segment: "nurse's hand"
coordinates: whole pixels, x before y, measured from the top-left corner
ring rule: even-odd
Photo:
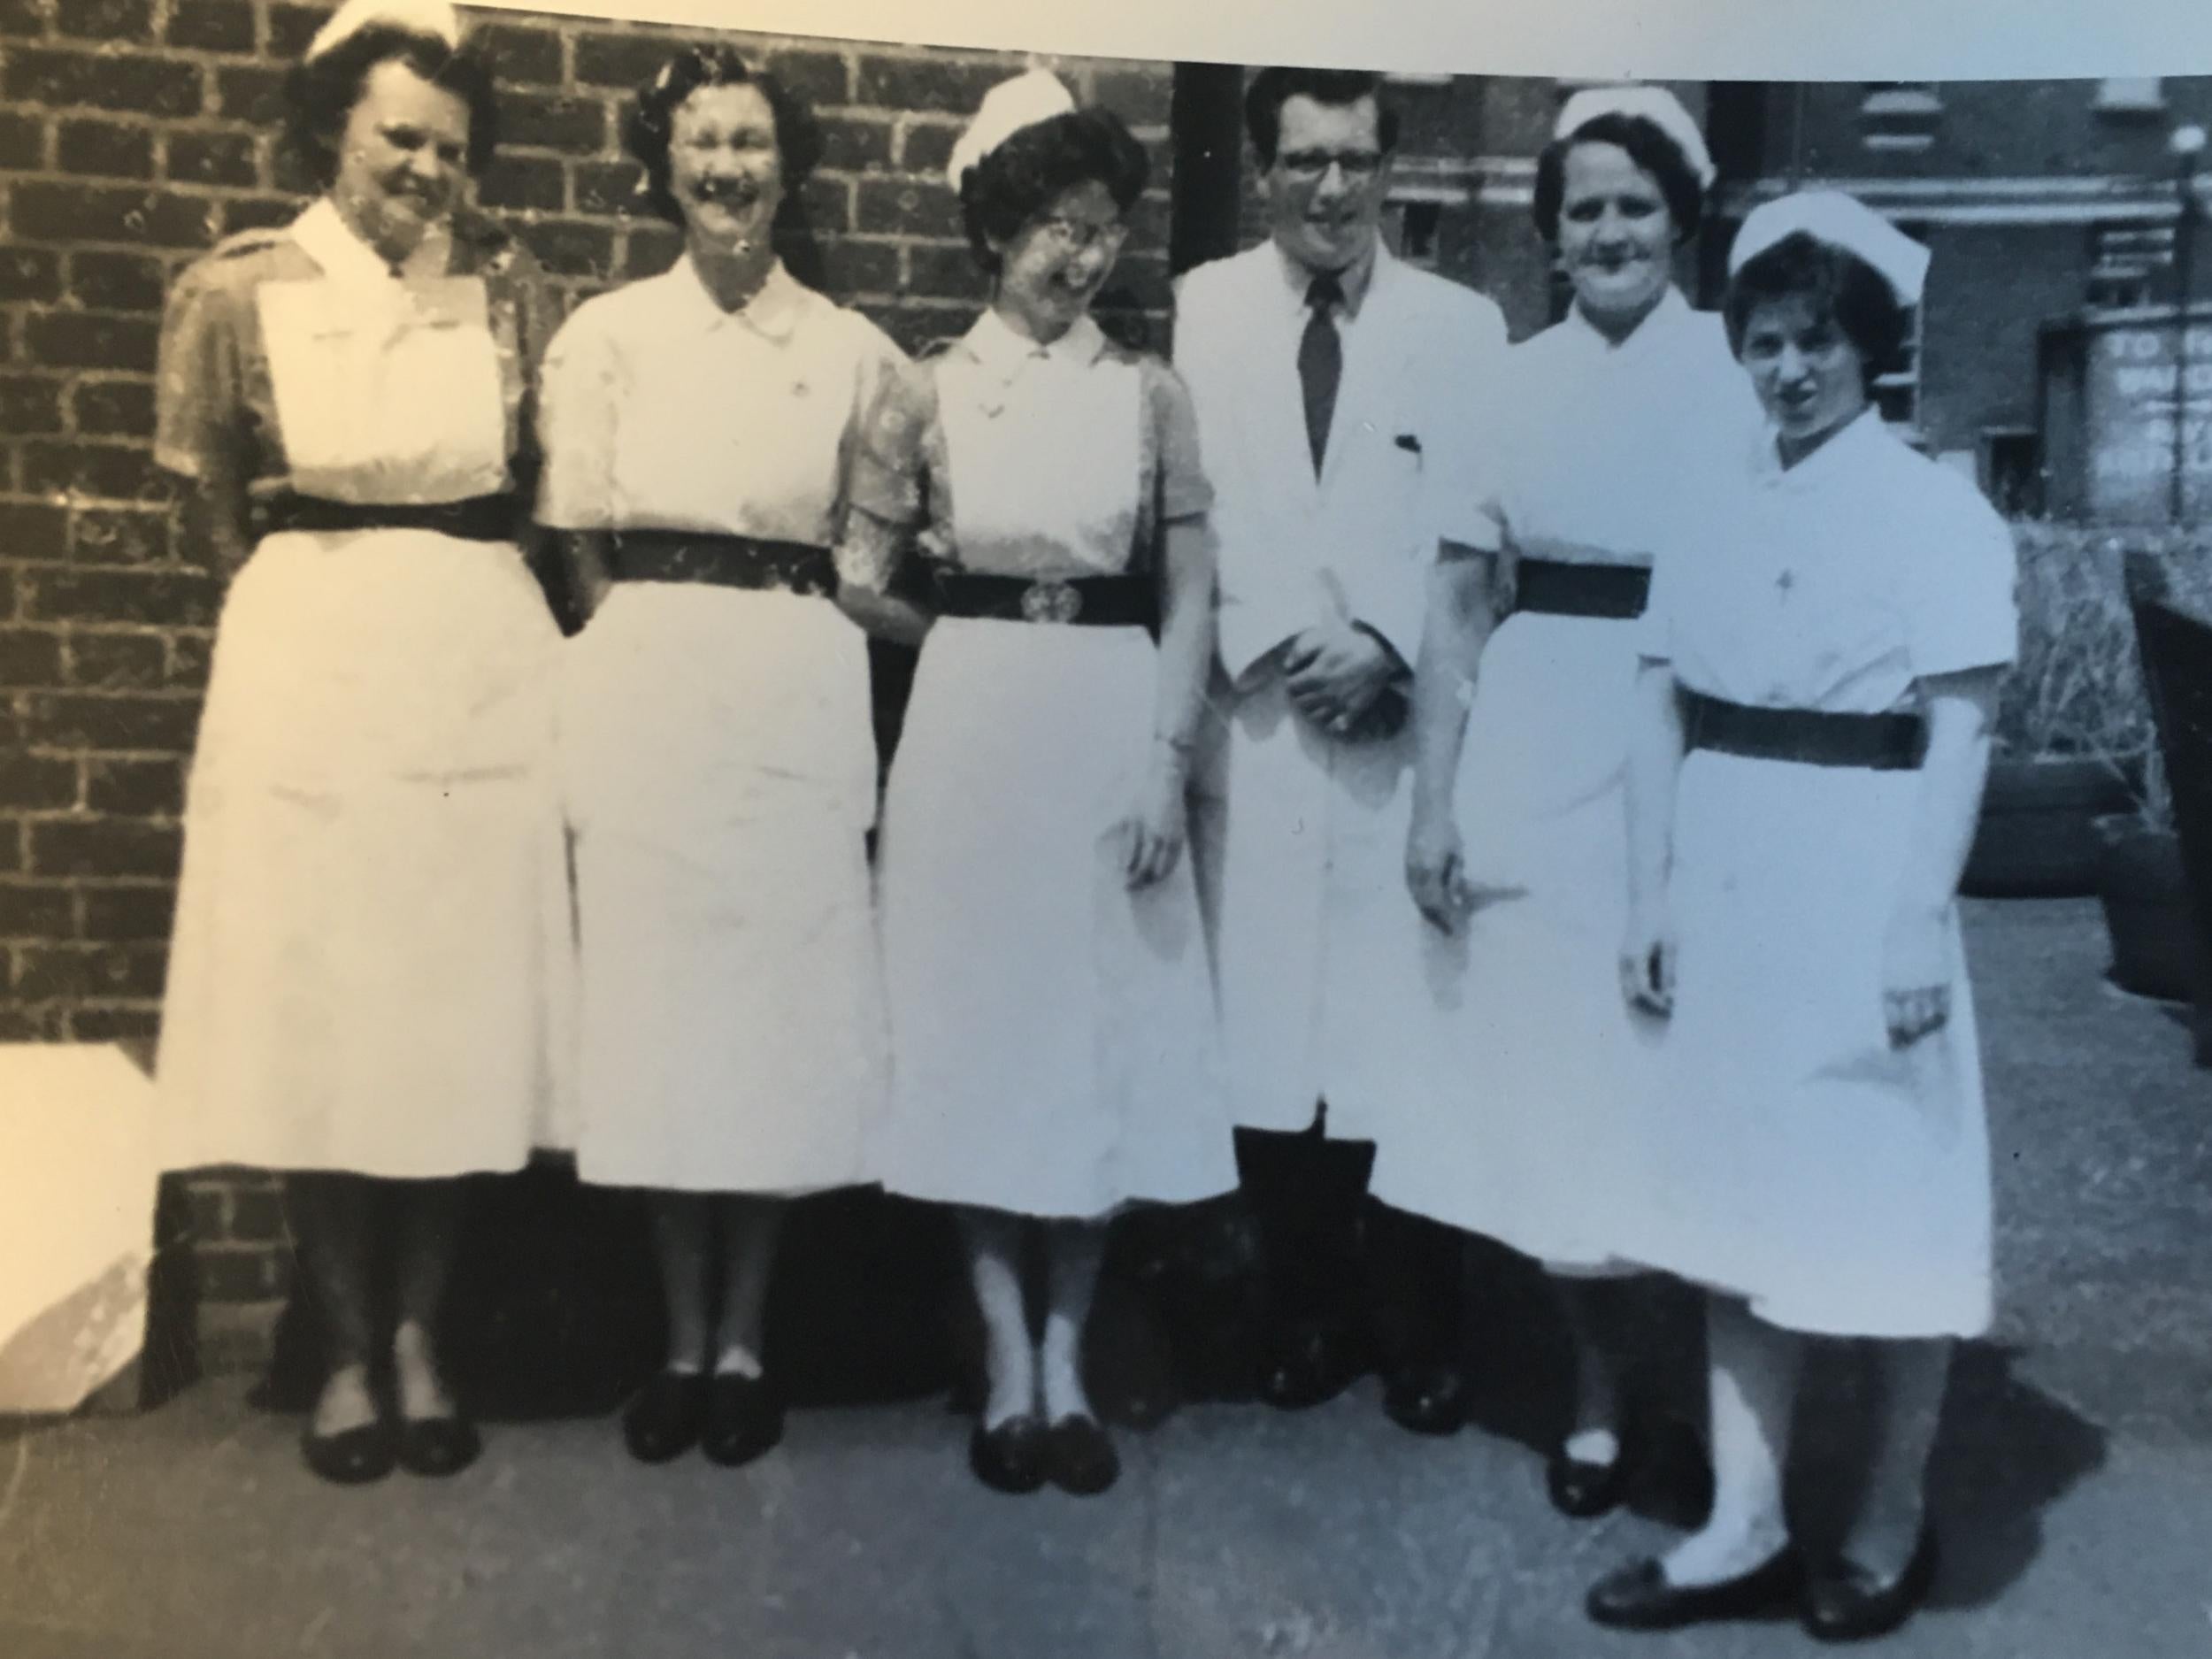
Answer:
[[[1943,1027],[1951,1013],[1949,936],[1945,913],[1902,908],[1892,916],[1885,936],[1883,964],[1883,1011],[1892,1048],[1904,1048]]]
[[[1302,632],[1285,646],[1282,659],[1287,695],[1297,711],[1318,728],[1337,737],[1348,737],[1378,697],[1402,672],[1402,661],[1374,635],[1345,621],[1335,621]]]
[[[1632,915],[1619,959],[1618,970],[1623,995],[1631,1009],[1663,1018],[1671,1016],[1675,991],[1676,943],[1671,919],[1662,905],[1641,906]]]
[[[1425,920],[1447,934],[1456,933],[1472,910],[1476,897],[1466,879],[1462,841],[1455,819],[1449,811],[1417,812],[1410,827],[1405,858],[1405,877],[1412,900]]]
[[[1175,869],[1187,833],[1184,772],[1180,765],[1169,759],[1156,759],[1133,808],[1114,832],[1120,846],[1127,886],[1133,891],[1149,887],[1166,878]]]

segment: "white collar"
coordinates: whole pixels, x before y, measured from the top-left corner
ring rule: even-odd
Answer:
[[[1609,337],[1587,317],[1578,303],[1571,304],[1564,320],[1572,335],[1586,349],[1606,354],[1646,350],[1664,342],[1667,337],[1696,315],[1677,287],[1670,283],[1656,303],[1625,337],[1617,342]]]
[[[735,311],[726,311],[710,290],[687,251],[663,278],[678,303],[696,313],[694,319],[705,328],[737,321],[767,340],[780,343],[789,340],[812,296],[811,291],[792,277],[780,257],[772,263],[758,290]]]
[[[327,196],[318,198],[292,221],[288,233],[329,279],[336,281],[373,285],[409,279],[419,280],[446,275],[451,257],[450,227],[442,223],[432,227],[396,271],[348,224]]]
[[[1087,313],[1048,345],[1019,335],[992,307],[987,306],[963,338],[964,346],[987,374],[1002,385],[1010,385],[1031,362],[1042,359],[1073,367],[1088,367],[1111,343],[1095,320]]]
[[[1366,257],[1338,274],[1344,296],[1342,312],[1346,320],[1356,319],[1376,288],[1388,280],[1398,262],[1378,234]],[[1269,244],[1280,271],[1290,312],[1302,323],[1309,310],[1309,296],[1312,283],[1324,274],[1307,267],[1271,238]]]
[[[1840,469],[1848,470],[1869,457],[1882,445],[1895,442],[1877,408],[1870,401],[1867,407],[1809,455],[1793,465],[1782,465],[1777,435],[1770,424],[1760,451],[1762,474],[1770,486],[1788,490],[1817,487],[1828,474]]]

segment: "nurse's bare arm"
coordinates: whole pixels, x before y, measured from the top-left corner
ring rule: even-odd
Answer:
[[[558,530],[549,533],[567,576],[570,590],[580,612],[580,620],[589,621],[613,585],[610,538],[606,532],[594,531]]]
[[[1886,935],[1883,980],[1885,1015],[1893,1043],[1902,1047],[1940,1027],[1949,1018],[1950,942],[1948,919],[1976,827],[1988,765],[1992,732],[2002,670],[1993,667],[1924,678],[1918,681],[1928,726],[1928,741],[1906,863]]]
[[[1629,855],[1630,921],[1621,952],[1620,975],[1624,995],[1632,1006],[1662,1017],[1671,1012],[1675,942],[1667,899],[1677,790],[1685,749],[1685,736],[1671,663],[1648,657],[1640,662],[1634,687],[1625,795]]]
[[[1186,836],[1186,792],[1210,671],[1216,648],[1216,572],[1214,550],[1204,518],[1171,520],[1162,535],[1162,622],[1158,649],[1153,743],[1139,800],[1127,826],[1127,873],[1133,887],[1162,880],[1174,868]]]
[[[1481,654],[1496,623],[1497,554],[1445,542],[1426,579],[1427,596],[1423,634],[1414,670],[1411,712],[1414,770],[1410,827],[1406,855],[1406,879],[1415,903],[1427,920],[1446,932],[1455,931],[1471,910],[1473,896],[1465,880],[1460,833],[1454,812],[1454,795]]]
[[[919,647],[933,618],[923,606],[898,590],[897,574],[904,566],[911,530],[884,520],[861,506],[852,507],[833,554],[839,575],[836,603],[848,618],[872,637],[910,647]]]

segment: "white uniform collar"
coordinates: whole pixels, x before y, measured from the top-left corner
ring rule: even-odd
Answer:
[[[434,225],[396,271],[349,226],[327,196],[319,198],[293,220],[288,234],[332,280],[349,283],[376,284],[407,279],[434,278],[446,275],[450,261],[451,235],[449,225]]]
[[[780,343],[790,340],[812,293],[790,275],[780,258],[772,263],[759,289],[737,311],[726,311],[708,288],[687,251],[672,267],[665,279],[673,291],[682,296],[679,303],[696,309],[700,324],[709,328],[736,321],[765,339]]]
[[[1343,313],[1348,319],[1356,319],[1368,297],[1378,286],[1388,280],[1398,262],[1378,234],[1368,256],[1339,274],[1345,296]],[[1311,284],[1320,275],[1294,257],[1271,238],[1269,244],[1283,276],[1287,305],[1302,324],[1308,311],[1308,297]]]
[[[963,338],[963,345],[990,376],[1002,385],[1010,385],[1031,362],[1042,359],[1074,367],[1088,367],[1108,348],[1110,342],[1095,320],[1087,314],[1079,319],[1056,341],[1044,345],[1019,334],[987,305]]]
[[[1786,468],[1782,465],[1776,432],[1770,424],[1761,451],[1762,473],[1770,485],[1786,489],[1816,487],[1831,472],[1840,469],[1847,471],[1864,460],[1883,445],[1895,441],[1872,403],[1802,460]]]
[[[1617,342],[1603,334],[1586,316],[1578,302],[1570,305],[1565,321],[1576,339],[1587,349],[1604,353],[1619,353],[1647,349],[1696,315],[1678,288],[1671,283],[1658,302],[1626,337]]]

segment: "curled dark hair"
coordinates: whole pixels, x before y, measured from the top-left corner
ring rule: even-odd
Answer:
[[[1886,279],[1858,256],[1800,230],[1749,258],[1730,280],[1722,310],[1731,349],[1740,358],[1751,318],[1761,305],[1794,298],[1807,301],[1816,320],[1834,322],[1860,354],[1864,381],[1870,394],[1876,377],[1901,363],[1909,324],[1909,310],[1900,303]]]
[[[756,66],[734,48],[719,42],[688,45],[672,58],[638,91],[623,123],[623,147],[645,168],[645,197],[652,210],[672,223],[682,223],[681,210],[670,191],[670,150],[675,113],[690,96],[704,88],[749,85],[757,88],[771,107],[785,193],[791,195],[819,158],[819,134],[810,110],[766,68]]]
[[[1605,143],[1622,149],[1637,166],[1656,180],[1672,219],[1678,244],[1694,235],[1701,222],[1705,191],[1694,170],[1676,142],[1647,117],[1609,111],[1584,122],[1571,133],[1551,142],[1538,156],[1532,212],[1538,232],[1548,243],[1556,243],[1563,204],[1567,154],[1578,144]]]
[[[1271,67],[1261,69],[1247,88],[1244,107],[1247,131],[1262,169],[1272,167],[1279,150],[1282,109],[1291,97],[1302,96],[1324,105],[1342,108],[1372,97],[1378,109],[1378,142],[1386,154],[1395,150],[1399,132],[1398,112],[1385,97],[1383,78],[1375,73]]]
[[[318,188],[328,188],[335,178],[343,131],[372,70],[385,61],[402,61],[425,80],[464,99],[469,114],[466,165],[472,175],[480,174],[491,160],[497,142],[498,110],[491,66],[472,43],[452,48],[443,39],[388,24],[362,28],[319,56],[293,65],[284,84],[285,143]]]
[[[1066,190],[1090,181],[1104,185],[1121,213],[1127,214],[1141,195],[1150,173],[1148,154],[1118,115],[1101,108],[1087,108],[1060,114],[1019,129],[963,174],[959,193],[966,232],[976,259],[986,271],[996,274],[1001,262],[992,241],[1009,242]]]

